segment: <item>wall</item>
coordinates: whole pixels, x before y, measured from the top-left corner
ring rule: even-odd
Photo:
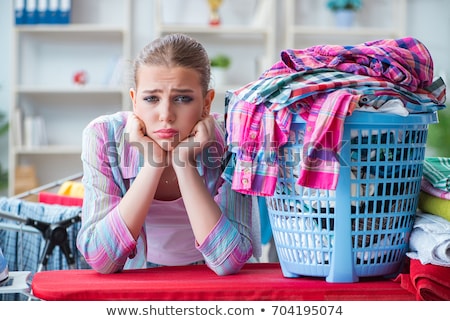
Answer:
[[[447,18],[450,11],[450,2],[446,0],[408,0],[408,20],[407,33],[421,40],[429,48],[434,60],[436,74],[445,77],[450,76],[450,61],[447,56],[450,49],[450,19]],[[0,111],[8,112],[11,99],[10,94],[11,86],[10,77],[12,62],[12,45],[11,41],[13,10],[13,0],[0,0],[0,41],[1,45],[0,56]],[[132,56],[136,55],[141,48],[154,37],[152,17],[154,10],[152,1],[144,0],[134,0],[134,15],[132,21]],[[7,158],[8,142],[6,138],[0,138],[0,164],[7,164]],[[240,14],[235,7],[223,7],[235,16]],[[183,14],[184,19],[193,19],[199,18],[192,15],[196,12],[191,10],[191,14]],[[278,41],[277,46],[283,50],[282,42]],[[255,0],[245,0],[247,5],[251,4]],[[165,0],[176,4],[178,0]],[[187,5],[186,9],[193,8]],[[282,0],[276,2],[282,4]],[[283,21],[281,16],[278,20]],[[283,29],[279,28],[281,34]]]
[[[445,76],[446,85],[450,79],[450,59],[448,59],[448,55],[450,48],[450,20],[448,17],[450,10],[450,1],[444,0],[408,0],[408,18],[407,33],[421,40],[425,44],[431,53],[434,62],[436,75]]]

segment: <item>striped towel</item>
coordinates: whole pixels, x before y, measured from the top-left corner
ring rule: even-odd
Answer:
[[[442,157],[429,157],[424,159],[423,177],[431,183],[435,188],[446,191],[450,191],[450,158]]]

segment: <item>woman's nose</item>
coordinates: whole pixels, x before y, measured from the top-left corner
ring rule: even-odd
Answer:
[[[161,121],[170,123],[174,121],[175,117],[174,111],[173,108],[169,102],[165,102],[160,105],[159,117]]]

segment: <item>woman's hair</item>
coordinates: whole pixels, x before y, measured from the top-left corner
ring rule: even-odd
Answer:
[[[204,47],[196,40],[186,35],[185,34],[170,34],[156,39],[144,47],[134,61],[133,68],[133,80],[137,86],[137,81],[136,76],[139,69],[142,65],[171,67],[182,67],[195,70],[199,73],[203,94],[205,94],[209,88],[210,78],[210,61],[207,53]]]

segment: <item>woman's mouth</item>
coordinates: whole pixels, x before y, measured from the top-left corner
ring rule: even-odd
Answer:
[[[163,139],[167,139],[172,138],[178,134],[178,131],[173,129],[161,129],[154,132],[154,133],[158,138]]]

